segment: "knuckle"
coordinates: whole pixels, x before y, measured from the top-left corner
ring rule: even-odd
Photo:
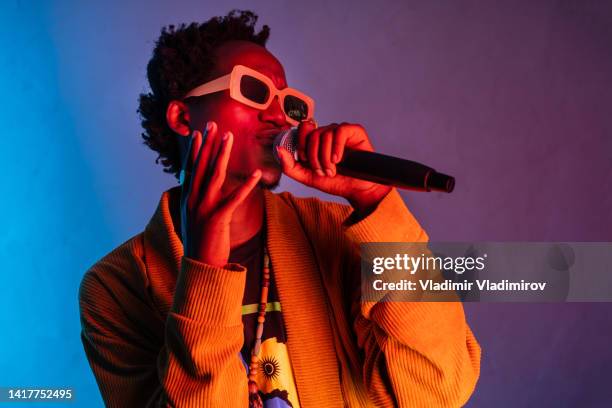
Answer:
[[[365,133],[365,128],[360,124],[352,124],[351,126],[352,130],[363,133]]]

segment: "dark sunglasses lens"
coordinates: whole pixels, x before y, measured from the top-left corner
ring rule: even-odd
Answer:
[[[242,95],[246,98],[254,102],[261,104],[266,103],[269,97],[269,89],[267,85],[258,79],[248,75],[243,75],[240,81],[240,90]]]
[[[284,111],[290,118],[299,122],[309,117],[308,106],[306,102],[301,99],[291,95],[287,95],[284,99]]]

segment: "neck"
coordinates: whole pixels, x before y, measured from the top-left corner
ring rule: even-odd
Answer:
[[[257,186],[239,207],[234,212],[230,226],[230,247],[233,248],[247,241],[259,232],[263,225],[264,213],[264,193],[263,189]],[[180,188],[176,188],[173,192],[170,202],[170,210],[174,225],[175,232],[181,237],[180,224]]]
[[[264,215],[264,190],[257,185],[241,205],[234,212],[230,226],[230,247],[233,248],[247,241],[258,233],[261,229],[263,225]]]

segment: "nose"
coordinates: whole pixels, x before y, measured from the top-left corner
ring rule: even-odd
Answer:
[[[268,108],[260,112],[259,118],[262,122],[266,122],[274,125],[278,127],[283,127],[287,125],[285,114],[281,108],[278,96],[275,96]]]

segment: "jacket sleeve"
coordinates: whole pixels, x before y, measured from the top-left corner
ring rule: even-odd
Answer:
[[[363,376],[370,398],[378,406],[423,407],[455,407],[465,404],[473,391],[480,372],[480,348],[465,319],[462,304],[458,302],[363,302],[359,299],[355,304],[353,315],[353,326],[359,347],[364,351]],[[345,231],[352,245],[349,251],[348,273],[360,274],[359,244],[367,242],[427,242],[428,237],[406,207],[397,190],[393,189],[368,216],[351,225],[345,225]]]
[[[241,316],[241,303],[247,271],[238,264],[229,264],[222,268],[213,267],[184,257],[177,281],[173,304],[165,322],[164,339],[159,339],[144,322],[154,311],[146,299],[146,295],[129,283],[128,274],[132,272],[124,259],[107,257],[89,270],[82,280],[79,296],[82,330],[81,336],[87,357],[106,405],[111,407],[138,406],[191,407],[248,406],[248,395],[246,371],[240,355],[243,339]]]

